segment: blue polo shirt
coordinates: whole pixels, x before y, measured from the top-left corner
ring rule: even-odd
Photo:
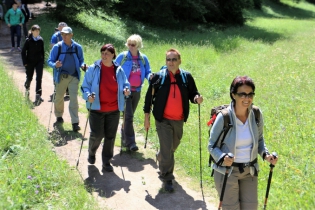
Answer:
[[[77,78],[78,74],[75,67],[75,61],[74,56],[77,56],[75,52],[75,49],[72,48],[72,44],[69,48],[69,46],[67,46],[67,53],[65,55],[64,63],[62,65],[60,74],[66,74],[71,75]]]

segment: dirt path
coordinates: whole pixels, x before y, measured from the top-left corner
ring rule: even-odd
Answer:
[[[215,209],[216,204],[211,204],[207,203],[213,198],[207,197],[203,199],[201,191],[194,191],[188,188],[189,177],[177,177],[174,187],[176,191],[172,194],[159,192],[161,184],[157,174],[158,170],[154,157],[154,152],[147,148],[146,151],[141,145],[137,155],[132,155],[124,152],[122,156],[119,155],[120,148],[116,147],[112,162],[114,169],[114,173],[102,173],[101,152],[101,148],[98,149],[96,157],[97,159],[95,165],[89,165],[87,161],[87,149],[88,141],[84,141],[78,169],[83,179],[94,188],[92,193],[97,200],[101,209]],[[80,136],[83,135],[87,114],[79,113],[81,130],[79,135],[71,132],[71,122],[68,110],[68,102],[65,102],[64,124],[65,130],[63,134],[65,145],[55,146],[55,151],[61,159],[65,159],[71,167],[75,168],[81,144]],[[0,30],[0,56],[2,60],[5,60],[7,72],[11,75],[16,85],[20,91],[24,93],[25,72],[22,63],[19,52],[10,52],[10,39],[9,30],[5,23],[1,21]],[[45,101],[31,110],[37,115],[39,122],[48,128],[50,112],[52,105],[49,101],[49,96],[53,91],[52,77],[50,73],[44,71],[42,85],[43,93],[42,97]],[[34,13],[44,7],[45,3],[40,4],[28,5]],[[35,75],[30,90],[30,97],[34,102],[35,96]],[[49,131],[53,130],[53,124],[56,119],[52,112]],[[84,102],[82,98],[79,98],[80,107],[84,107]],[[137,142],[143,141],[143,137],[138,135]],[[85,136],[89,136],[89,124]],[[48,39],[44,44],[48,44]]]

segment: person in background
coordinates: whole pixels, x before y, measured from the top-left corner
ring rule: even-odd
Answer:
[[[222,206],[223,209],[248,209],[253,210],[258,209],[257,189],[258,183],[258,172],[259,170],[257,158],[259,154],[263,159],[274,165],[277,163],[278,158],[270,155],[264,141],[263,130],[264,125],[262,115],[259,109],[260,120],[257,124],[253,107],[253,101],[255,94],[255,85],[252,79],[246,76],[239,76],[233,79],[230,88],[230,94],[231,102],[229,107],[227,107],[232,126],[229,130],[224,139],[224,143],[221,149],[219,144],[212,148],[224,127],[224,117],[220,112],[215,121],[211,130],[208,148],[215,162],[212,166],[214,170],[214,179],[217,192],[220,197],[226,166],[232,166],[230,170],[230,174],[227,179]],[[232,153],[235,158],[230,158],[227,154]]]
[[[114,145],[120,116],[120,111],[123,111],[125,102],[124,98],[129,96],[130,92],[130,85],[123,70],[118,63],[112,61],[116,58],[115,47],[111,44],[105,44],[100,48],[101,59],[97,61],[87,69],[81,88],[81,90],[83,97],[86,101],[86,106],[90,111],[89,119],[91,131],[89,141],[89,150],[88,161],[90,164],[94,164],[96,160],[95,154],[103,138],[104,140],[102,154],[103,171],[112,172],[113,168],[110,163],[110,161],[113,156]]]
[[[15,33],[17,37],[17,48],[16,50],[20,52],[21,50],[20,46],[21,38],[21,26],[23,25],[25,18],[22,12],[18,7],[18,5],[15,1],[12,5],[12,8],[8,10],[5,16],[5,21],[8,26],[9,27],[10,27],[11,38],[11,42],[12,46],[11,51],[12,53],[15,49]]]
[[[23,33],[26,40],[28,37],[28,32],[27,27],[26,25],[30,17],[30,12],[27,6],[27,1],[23,1],[21,2],[20,0],[16,0],[17,4],[18,4],[18,8],[21,9],[22,12],[25,18],[24,22],[22,26],[23,28]]]
[[[56,89],[54,104],[55,104],[54,108],[55,115],[57,119],[56,123],[62,124],[64,121],[62,117],[64,110],[64,95],[68,87],[69,89],[70,99],[69,108],[69,112],[71,117],[72,129],[76,132],[80,130],[79,124],[78,107],[79,109],[77,94],[78,96],[78,87],[81,75],[80,68],[85,68],[82,46],[73,40],[72,41],[73,34],[73,30],[69,27],[64,27],[61,32],[62,37],[61,46],[61,52],[59,56],[58,55],[59,48],[58,44],[55,44],[52,49],[48,61],[48,65],[53,68],[54,74],[55,89]]]
[[[44,41],[42,37],[40,35],[40,27],[37,25],[33,25],[31,28],[30,33],[27,39],[26,40],[21,53],[22,58],[23,66],[25,66],[26,72],[26,80],[25,85],[24,85],[28,92],[31,82],[33,78],[34,72],[34,68],[36,71],[36,87],[35,91],[36,91],[35,105],[39,105],[40,103],[44,101],[41,97],[42,93],[42,80],[44,60],[45,53],[44,48]]]
[[[117,56],[116,62],[121,65],[130,83],[131,89],[131,96],[126,99],[126,108],[124,111],[124,121],[121,130],[121,136],[124,147],[125,146],[131,151],[137,151],[138,147],[136,144],[135,133],[133,124],[134,114],[137,108],[141,95],[141,89],[145,79],[149,80],[151,75],[151,70],[149,61],[146,55],[145,55],[138,50],[143,47],[142,39],[138,34],[133,34],[127,39],[126,46],[128,50],[121,53]]]
[[[65,27],[68,25],[64,22],[61,22],[59,23],[57,28],[55,28],[55,33],[51,36],[50,45],[51,48],[56,44],[61,41],[62,41],[61,30],[62,30],[64,26]]]
[[[189,102],[196,104],[202,104],[203,98],[198,91],[194,79],[190,73],[179,68],[181,61],[181,56],[179,51],[175,49],[169,49],[166,53],[166,67],[167,67],[163,86],[161,86],[161,72],[155,74],[152,78],[145,97],[144,112],[145,113],[144,126],[147,131],[150,127],[150,114],[152,101],[154,101],[152,113],[155,119],[156,130],[158,135],[160,148],[157,154],[157,159],[159,162],[159,178],[163,183],[163,187],[165,191],[172,192],[174,191],[172,180],[176,179],[173,174],[175,162],[174,154],[180,143],[183,133],[183,124],[187,121],[189,113]],[[152,95],[152,89],[154,89],[155,94]],[[186,81],[182,78],[186,76]]]

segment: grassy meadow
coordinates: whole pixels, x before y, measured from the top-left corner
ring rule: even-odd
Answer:
[[[176,171],[179,176],[188,178],[198,191],[200,175],[199,143],[201,139],[202,159],[203,188],[206,194],[216,195],[213,179],[210,175],[211,170],[207,165],[209,155],[207,150],[208,138],[208,128],[206,124],[209,119],[210,109],[214,106],[229,103],[229,86],[234,77],[241,75],[248,75],[255,81],[256,87],[254,103],[262,109],[264,120],[264,137],[270,151],[276,151],[280,158],[275,168],[268,203],[268,209],[315,209],[315,173],[311,166],[315,159],[312,155],[314,151],[314,127],[313,114],[315,110],[315,53],[314,49],[315,25],[315,6],[304,1],[296,4],[289,1],[279,5],[266,0],[261,11],[246,11],[248,20],[245,26],[228,28],[221,30],[199,26],[182,31],[176,31],[154,28],[135,22],[102,14],[97,15],[81,13],[77,15],[77,23],[70,25],[74,32],[74,39],[84,47],[85,63],[91,64],[100,58],[99,50],[104,43],[113,43],[118,53],[127,49],[124,45],[130,35],[136,33],[142,36],[144,43],[144,48],[140,50],[149,57],[152,72],[157,72],[161,66],[165,64],[165,51],[172,47],[179,49],[182,55],[182,67],[193,74],[198,88],[204,99],[200,112],[202,134],[199,140],[198,106],[192,104],[189,118],[184,127],[184,136],[176,154]],[[0,197],[0,208],[3,203],[12,205],[12,209],[18,205],[28,205],[34,208],[52,205],[58,209],[67,198],[75,210],[79,205],[92,209],[93,201],[84,192],[84,188],[77,176],[68,167],[66,163],[58,160],[47,141],[46,130],[38,124],[37,120],[26,107],[21,94],[13,86],[11,80],[1,78],[0,83],[4,89],[0,97],[3,102],[0,108],[0,134],[1,138],[0,149],[2,157],[0,161],[1,192]],[[48,58],[50,37],[58,22],[49,21],[49,15],[44,15],[32,21],[42,27],[41,34],[44,38]],[[259,207],[263,206],[270,165],[260,160],[261,170],[259,174]],[[135,121],[136,131],[143,133],[143,99],[139,103]],[[158,143],[152,116],[151,121],[152,128],[149,132],[149,148],[156,149]],[[148,86],[146,82],[142,92],[143,96]],[[61,188],[60,183],[68,183],[68,186]],[[69,187],[74,185],[79,188],[75,191]],[[29,116],[30,121],[21,116]],[[45,156],[35,162],[40,155]],[[54,170],[58,164],[60,170]],[[66,179],[71,175],[75,179]],[[5,67],[0,65],[0,72]],[[7,124],[8,118],[13,123]],[[37,177],[31,180],[28,176]],[[52,71],[47,66],[46,71]]]

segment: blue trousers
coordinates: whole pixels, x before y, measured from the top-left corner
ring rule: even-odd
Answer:
[[[15,33],[17,36],[17,47],[20,47],[21,35],[21,26],[19,25],[15,25],[10,27],[11,37],[11,41],[12,47],[15,47]]]

